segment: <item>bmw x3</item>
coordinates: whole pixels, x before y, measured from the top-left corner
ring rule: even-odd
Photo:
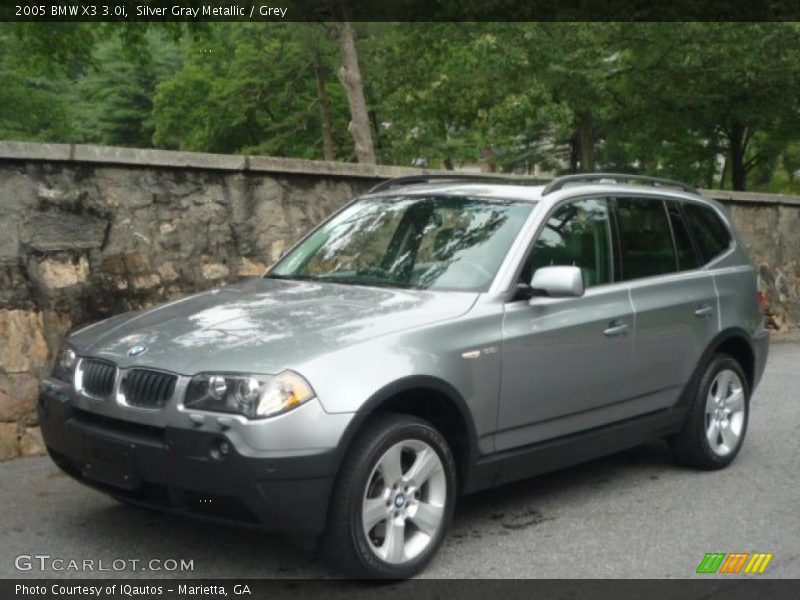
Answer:
[[[402,578],[419,573],[441,546],[458,497],[663,438],[679,462],[708,471],[728,466],[743,446],[752,395],[764,370],[768,348],[753,267],[724,207],[680,182],[624,175],[595,174],[562,177],[546,185],[524,185],[497,178],[420,176],[387,181],[340,209],[296,244],[264,275],[135,313],[122,314],[73,332],[66,340],[39,400],[39,415],[46,446],[55,463],[78,480],[123,501],[172,512],[292,534],[317,536],[330,558],[355,577]]]

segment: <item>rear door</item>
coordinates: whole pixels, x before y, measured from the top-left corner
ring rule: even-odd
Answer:
[[[631,369],[631,393],[643,410],[657,410],[674,405],[697,364],[707,344],[717,331],[717,297],[712,275],[701,267],[701,261],[688,229],[684,213],[678,201],[653,197],[619,197],[613,202],[620,241],[620,276],[628,283],[634,310],[636,331]]]

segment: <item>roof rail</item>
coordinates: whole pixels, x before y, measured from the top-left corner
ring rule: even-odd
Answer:
[[[432,174],[424,174],[404,176],[392,178],[382,182],[370,189],[368,193],[374,193],[395,187],[420,183],[427,183],[441,181],[469,181],[480,182],[480,181],[511,184],[524,182],[541,185],[542,181],[523,178],[515,178],[512,176],[507,176],[477,173],[463,173],[455,172],[452,174],[444,174],[440,173]]]
[[[569,175],[557,178],[552,181],[546,186],[542,192],[542,196],[561,189],[572,183],[587,182],[604,182],[604,180],[610,180],[614,183],[618,183],[633,182],[645,185],[650,185],[656,187],[668,187],[677,188],[685,192],[699,195],[699,191],[695,188],[686,184],[676,181],[668,179],[632,174],[608,173],[588,173],[586,174],[579,174]]]

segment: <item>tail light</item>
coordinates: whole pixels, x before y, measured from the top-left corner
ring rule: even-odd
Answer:
[[[765,295],[762,291],[757,291],[757,298],[758,304],[761,310],[765,312],[768,308],[768,302]]]

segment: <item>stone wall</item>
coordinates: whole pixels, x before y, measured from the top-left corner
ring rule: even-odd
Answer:
[[[333,210],[385,178],[423,172],[413,169],[281,159],[83,146],[0,142],[0,460],[43,452],[34,412],[40,379],[49,369],[63,336],[70,328],[128,310],[138,309],[247,276],[259,275],[294,241]],[[773,324],[785,327],[800,320],[800,198],[727,194],[722,199],[731,205],[734,219],[759,264],[763,287],[774,313]]]
[[[800,198],[782,195],[768,195],[739,192],[704,191],[705,195],[716,198],[727,205],[735,226],[759,270],[759,286],[767,301],[767,327],[781,331],[797,328],[800,324]]]
[[[49,370],[64,333],[74,327],[124,311],[145,307],[247,276],[259,275],[296,239],[336,208],[387,177],[421,172],[414,170],[260,157],[227,156],[83,146],[0,143],[0,460],[43,452],[34,410],[41,377]]]

